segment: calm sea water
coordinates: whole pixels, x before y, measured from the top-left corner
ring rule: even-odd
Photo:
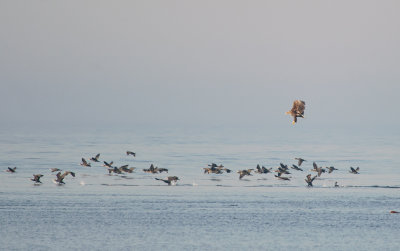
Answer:
[[[0,136],[0,168],[17,166],[17,173],[0,172],[0,250],[254,250],[400,250],[400,215],[388,213],[392,210],[400,211],[400,143],[398,135],[386,132],[375,133],[323,132],[294,131],[289,134],[275,133],[261,130],[235,131],[217,129],[207,131],[151,130],[115,132],[97,131],[88,133],[76,132],[19,132],[1,131]],[[281,163],[296,164],[295,157],[305,158],[304,171],[291,171],[292,181],[277,180],[272,174],[255,174],[239,180],[236,170],[254,168],[257,164],[275,168]],[[101,163],[92,163],[92,167],[79,166],[82,157],[88,159],[98,153],[101,161],[114,161],[115,166],[128,165],[138,168],[134,173],[110,176]],[[314,181],[314,187],[307,188],[304,179],[312,167],[313,160],[322,166],[334,166],[339,169],[330,174],[326,173]],[[55,167],[76,172],[76,178],[68,176],[63,187],[52,183],[55,176],[49,169]],[[213,161],[235,171],[228,174],[203,174],[203,168]],[[177,175],[180,179],[176,186],[169,186],[153,178],[163,178],[169,175]],[[168,174],[149,174],[142,172],[151,165],[170,169]],[[41,185],[35,185],[29,179],[36,173],[44,174]],[[350,166],[360,167],[360,174],[355,175],[348,172]],[[127,149],[136,152],[137,157],[126,156]],[[333,187],[336,180],[341,187]]]

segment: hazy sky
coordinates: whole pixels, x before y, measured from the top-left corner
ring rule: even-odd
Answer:
[[[400,125],[398,100],[400,96],[400,2],[383,0],[335,1],[310,0],[304,1],[263,0],[255,1],[189,1],[150,0],[136,1],[55,1],[51,0],[31,1],[0,0],[0,127],[12,127],[23,125],[45,128],[59,126],[66,127],[79,125],[85,127],[108,126],[112,127],[145,125],[172,126],[248,126],[257,125],[274,128],[290,125],[291,118],[283,113],[289,110],[294,99],[306,100],[306,118],[297,126],[324,127],[348,126],[355,128],[362,126],[383,127]]]

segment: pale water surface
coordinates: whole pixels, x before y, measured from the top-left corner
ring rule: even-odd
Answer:
[[[55,132],[1,131],[0,136],[0,169],[17,166],[17,173],[0,172],[0,250],[6,250],[268,250],[400,250],[400,215],[388,213],[392,210],[400,211],[400,162],[398,158],[400,151],[399,136],[390,132],[366,133],[296,131],[286,134],[260,130],[226,130],[218,129],[205,131],[165,130],[125,130],[121,132],[100,131],[86,132]],[[291,165],[296,163],[295,156],[307,159],[303,164],[304,172],[292,171],[290,182],[278,180],[271,174],[255,174],[239,180],[236,170],[254,168],[258,164],[274,168],[281,162]],[[138,168],[134,173],[110,176],[101,163],[92,163],[92,167],[79,166],[82,156],[87,159],[101,152],[100,161],[113,161],[116,166],[127,164]],[[314,160],[321,166],[335,166],[339,170],[315,180],[313,188],[307,188],[304,180]],[[57,186],[52,181],[55,175],[48,170],[53,167],[76,172],[76,178],[68,176],[63,186]],[[213,175],[203,174],[203,168],[213,161],[235,171],[229,174]],[[152,164],[169,170],[168,174],[148,174],[141,171]],[[176,186],[169,186],[153,178],[163,178],[169,175],[176,175],[181,179]],[[41,185],[36,186],[29,179],[36,173],[44,174]],[[350,166],[360,167],[360,175],[355,175],[348,172]],[[137,152],[137,158],[124,155],[127,149]],[[340,188],[332,188],[336,180]]]

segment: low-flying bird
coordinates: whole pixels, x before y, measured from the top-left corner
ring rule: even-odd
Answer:
[[[265,174],[271,172],[272,168],[270,168],[268,169],[263,166],[261,168],[259,164],[257,164],[256,169],[258,170],[254,171],[260,174]]]
[[[318,177],[320,177],[323,172],[325,172],[325,169],[321,168],[323,167],[318,167],[316,163],[314,162],[313,161],[313,166],[314,168],[310,170],[313,171],[314,171],[318,173]]]
[[[65,177],[69,174],[73,176],[74,177],[75,177],[75,173],[73,172],[68,171],[64,172],[64,174],[61,174],[61,172],[58,172],[56,176],[58,178],[53,180],[55,181],[53,182],[60,184],[58,185],[65,184],[63,180],[64,180]]]
[[[302,166],[300,165],[305,161],[307,160],[300,158],[295,158],[295,160],[298,160],[298,166]]]
[[[328,173],[331,173],[335,170],[339,170],[332,166],[329,167],[326,167],[326,168],[328,171]]]
[[[211,163],[213,164],[208,164],[209,168],[202,168],[204,169],[204,173],[209,173],[207,174],[213,173],[218,174],[222,174],[223,172],[224,171],[228,173],[232,172],[231,171],[230,169],[226,168],[221,164],[219,165],[214,164],[216,163]]]
[[[289,111],[285,113],[293,116],[293,120],[292,124],[294,124],[297,122],[297,118],[300,117],[304,118],[305,102],[301,100],[295,100],[293,103],[292,109]]]
[[[52,173],[53,172],[61,171],[61,169],[56,168],[52,168],[50,169]]]
[[[100,157],[100,153],[98,154],[94,157],[93,156],[90,160],[95,162],[99,162],[98,158]]]
[[[6,169],[7,172],[14,173],[16,172],[17,167],[12,167],[14,168],[8,167],[8,169]]]
[[[82,161],[80,165],[88,167],[91,167],[91,164],[87,162],[83,157],[82,160]]]
[[[278,173],[278,175],[273,175],[277,178],[283,180],[290,181],[290,179],[291,178],[282,176],[282,173]]]
[[[32,179],[30,179],[36,183],[42,183],[40,180],[41,176],[42,177],[44,176],[41,174],[34,174]]]
[[[312,183],[317,176],[315,176],[311,178],[311,174],[309,174],[307,175],[305,180],[308,186],[311,187],[314,185]]]
[[[136,153],[131,151],[126,151],[126,155],[129,155],[127,156],[132,155],[134,158],[136,155]]]
[[[158,173],[158,169],[159,171],[158,167],[154,167],[154,166],[152,163],[151,166],[147,169],[143,169],[143,171],[147,173],[151,173],[155,174],[153,173]]]
[[[177,176],[171,176],[167,177],[167,179],[163,179],[155,178],[156,180],[160,180],[168,184],[169,185],[175,184],[179,179]]]
[[[118,169],[121,171],[127,172],[128,173],[132,173],[135,168],[135,167],[128,168],[128,165],[123,165],[125,166],[122,166]]]
[[[350,167],[350,171],[348,172],[355,174],[359,174],[359,173],[358,170],[359,172],[359,168],[358,166],[355,170],[353,167]]]
[[[121,174],[122,172],[120,168],[115,167],[111,167],[107,169],[110,175],[112,172],[113,172],[117,174]]]
[[[103,164],[104,167],[113,168],[112,166],[113,162],[112,160],[110,163],[109,163],[105,161],[103,161],[104,165]]]
[[[291,168],[298,171],[303,171],[303,169],[299,168],[297,165],[293,164],[292,164]]]
[[[251,171],[254,169],[249,169],[245,170],[240,170],[236,172],[239,173],[240,177],[239,175],[239,179],[241,179],[245,176],[252,176]]]

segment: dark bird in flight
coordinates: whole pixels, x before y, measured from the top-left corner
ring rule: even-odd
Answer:
[[[110,163],[109,163],[105,161],[103,161],[104,165],[103,164],[104,167],[113,168],[112,166],[113,162],[112,160]]]
[[[328,171],[328,173],[331,173],[335,170],[339,170],[332,166],[330,167],[326,167],[326,168]]]
[[[257,170],[254,172],[261,174],[265,174],[271,172],[272,168],[266,169],[268,168],[263,167],[265,166],[260,167],[259,163],[256,167]]]
[[[274,171],[278,173],[278,176],[281,176],[283,174],[291,174],[288,170],[287,165],[286,168],[284,168],[281,166],[282,167],[278,167],[278,169]]]
[[[128,168],[128,165],[123,165],[125,166],[122,166],[118,169],[121,171],[129,173],[132,173],[135,168],[135,167]]]
[[[121,174],[122,172],[120,168],[115,167],[111,167],[107,169],[110,175],[112,172],[113,172],[117,174]]]
[[[132,155],[134,158],[136,155],[136,153],[131,151],[127,151],[126,154],[127,155]]]
[[[300,158],[295,158],[295,160],[298,160],[298,166],[302,166],[300,165],[305,161],[307,160]]]
[[[12,167],[7,167],[9,168],[5,171],[12,173],[15,173],[16,172],[16,168],[18,167],[10,168]]]
[[[350,167],[350,171],[348,172],[355,174],[359,174],[359,173],[358,170],[359,172],[359,168],[358,166],[355,170],[353,167]]]
[[[298,171],[302,171],[304,170],[300,168],[296,165],[294,164],[293,163],[291,168]]]
[[[175,184],[179,179],[177,176],[170,176],[166,179],[163,179],[155,178],[156,180],[160,180],[168,184],[169,185]]]
[[[50,169],[52,173],[53,172],[61,171],[61,169],[56,168],[52,168]]]
[[[94,157],[93,156],[90,160],[95,162],[99,162],[98,158],[100,157],[100,153],[98,154]]]
[[[312,183],[317,176],[311,177],[311,174],[309,174],[307,175],[305,180],[308,186],[311,187],[314,185]]]
[[[91,167],[91,164],[87,162],[83,157],[82,159],[82,163],[80,165],[88,167]]]
[[[236,172],[239,173],[240,177],[239,175],[239,179],[241,179],[245,176],[252,176],[251,171],[254,169],[249,169],[245,170],[240,170]]]
[[[40,180],[40,178],[44,175],[40,174],[34,174],[33,177],[33,179],[30,179],[36,183],[42,183]]]
[[[305,102],[301,100],[295,100],[293,103],[292,109],[289,111],[285,113],[293,116],[293,120],[292,124],[294,124],[297,122],[297,118],[300,117],[304,118]]]
[[[225,172],[230,173],[231,171],[230,169],[224,168],[224,167],[221,163],[219,166],[214,163],[210,164],[208,164],[209,168],[202,168],[204,169],[204,173],[208,173],[208,174],[212,173],[219,174],[223,173],[224,170]]]
[[[283,180],[290,181],[290,179],[291,178],[282,176],[282,173],[277,173],[279,174],[274,176],[277,178]]]
[[[54,179],[54,182],[60,184],[58,185],[65,184],[64,181],[63,181],[66,176],[70,174],[71,175],[74,177],[75,177],[75,173],[73,172],[68,171],[64,172],[64,174],[61,174],[61,172],[58,172],[56,176],[57,176],[57,179]]]

